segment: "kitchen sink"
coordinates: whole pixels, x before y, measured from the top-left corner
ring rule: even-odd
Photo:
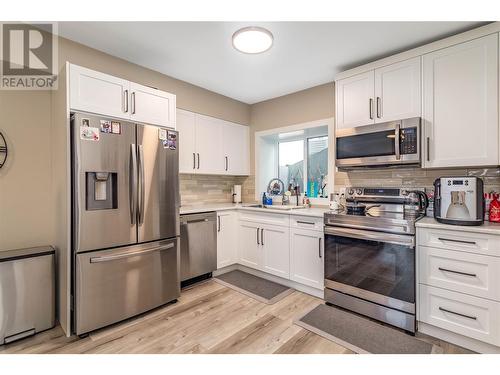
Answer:
[[[302,206],[286,205],[271,205],[253,204],[249,204],[247,205],[243,205],[243,207],[259,208],[266,209],[287,210],[285,211],[297,209],[302,209],[308,207],[306,206],[300,205]]]

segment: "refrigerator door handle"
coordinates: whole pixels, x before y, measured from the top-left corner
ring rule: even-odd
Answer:
[[[144,154],[143,145],[139,145],[139,182],[139,218],[138,223],[139,225],[143,224],[144,220],[144,215],[145,193],[145,186],[144,163]]]
[[[137,176],[137,162],[136,145],[131,143],[130,152],[129,175],[129,194],[130,216],[132,225],[136,224],[136,220],[137,212],[136,210],[137,206],[137,183],[138,185]]]
[[[97,263],[110,261],[122,259],[127,258],[134,256],[142,255],[153,252],[169,249],[175,247],[173,242],[163,246],[150,248],[138,251],[131,252],[118,254],[114,255],[94,257],[90,258],[90,263]]]

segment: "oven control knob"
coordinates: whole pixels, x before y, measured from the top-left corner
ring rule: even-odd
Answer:
[[[347,190],[348,195],[353,195],[354,193],[354,191],[351,187],[349,190],[348,188],[348,192]]]
[[[362,189],[357,189],[356,192],[357,195],[362,195]]]
[[[403,196],[407,196],[408,194],[407,190],[403,190],[405,189],[401,190],[401,195]]]

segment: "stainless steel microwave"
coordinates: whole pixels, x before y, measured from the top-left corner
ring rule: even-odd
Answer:
[[[362,167],[366,167],[406,165],[420,165],[421,161],[421,132],[421,119],[418,117],[383,123],[370,125],[347,129],[340,129],[336,130],[336,166],[340,169],[349,169]]]

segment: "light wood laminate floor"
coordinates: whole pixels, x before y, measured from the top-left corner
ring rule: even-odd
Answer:
[[[210,280],[183,291],[177,303],[165,306],[138,317],[95,332],[82,339],[75,336],[67,338],[59,327],[38,334],[34,336],[8,345],[0,346],[0,353],[153,353],[323,353],[340,354],[353,352],[341,346],[293,324],[294,320],[324,301],[309,295],[296,291],[273,305],[265,304]],[[441,346],[445,353],[463,353],[468,351],[453,345],[423,337]]]

